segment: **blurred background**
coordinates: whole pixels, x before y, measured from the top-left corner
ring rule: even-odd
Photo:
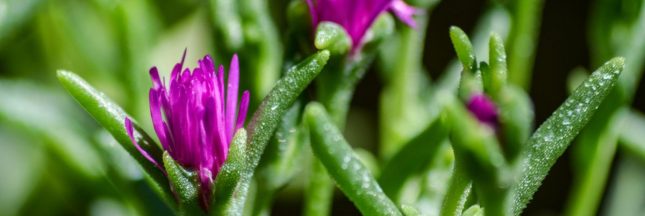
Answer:
[[[171,213],[147,186],[137,165],[105,131],[73,101],[56,80],[56,69],[72,70],[121,105],[150,131],[147,94],[150,83],[147,72],[150,67],[156,66],[165,73],[179,60],[184,49],[188,49],[187,64],[192,67],[196,59],[211,52],[219,62],[227,62],[231,58],[214,50],[231,50],[230,44],[224,45],[219,34],[221,26],[212,3],[204,0],[0,0],[0,215],[167,215]],[[558,1],[543,1],[534,60],[530,91],[534,103],[537,123],[544,121],[567,97],[568,79],[572,71],[592,71],[629,43],[620,34],[629,30],[629,24],[645,17],[641,13],[642,1],[580,0]],[[432,9],[427,29],[423,63],[431,78],[440,77],[455,57],[448,35],[449,26],[456,25],[471,33],[488,10],[498,4],[513,8],[511,1],[443,0]],[[350,113],[346,133],[350,142],[373,151],[377,150],[379,93],[384,85],[375,71],[370,71],[357,89]],[[572,161],[569,150],[558,162],[525,212],[526,215],[560,215],[564,210],[567,199],[566,192],[572,188]],[[280,193],[273,209],[275,215],[292,215],[301,213],[300,192]],[[266,3],[269,7],[270,17],[280,33],[288,28],[285,10],[290,0],[271,0]],[[337,192],[333,215],[359,215],[350,202]],[[645,88],[641,80],[632,107],[641,112],[645,111]],[[608,190],[615,177],[617,164],[613,162],[608,181]],[[276,45],[284,44],[288,38],[279,34]],[[609,201],[605,191],[600,213]],[[619,150],[614,162],[626,156]],[[627,59],[627,63],[644,59]],[[645,173],[644,161],[639,168]]]

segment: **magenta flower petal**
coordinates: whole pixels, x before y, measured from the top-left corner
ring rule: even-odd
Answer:
[[[226,116],[226,127],[227,137],[232,137],[234,133],[235,126],[236,120],[236,112],[238,96],[239,72],[239,66],[238,59],[237,55],[234,55],[231,61],[229,70],[227,88]],[[226,140],[229,142],[231,140]]]
[[[489,99],[486,95],[482,94],[474,94],[470,99],[467,105],[469,110],[480,122],[493,128],[497,128],[498,124],[498,110],[496,106],[493,101]]]
[[[362,41],[367,31],[380,14],[390,9],[403,21],[407,24],[411,26],[415,25],[412,15],[416,14],[416,9],[407,5],[401,0],[307,0],[311,16],[314,29],[316,29],[319,23],[325,21],[337,23],[345,29],[351,38],[353,52],[362,46]]]
[[[402,0],[394,0],[390,6],[390,10],[396,17],[407,25],[413,28],[416,28],[416,22],[414,19],[414,15],[419,14],[420,10],[407,4]]]
[[[137,150],[148,160],[157,167],[161,168],[160,164],[152,158],[152,157],[148,152],[141,148],[139,144],[136,141],[133,131],[133,126],[131,121],[127,116],[125,119],[125,128],[128,135],[131,141],[134,145]]]
[[[238,107],[239,71],[239,63],[236,55],[232,57],[226,87],[224,81],[224,67],[220,65],[217,71],[211,57],[207,55],[202,59],[198,61],[198,67],[191,70],[182,66],[187,52],[185,50],[181,62],[177,63],[172,70],[169,84],[165,85],[156,68],[151,68],[150,73],[153,85],[149,92],[150,112],[154,128],[164,150],[168,152],[172,158],[185,168],[197,172],[200,181],[202,203],[206,209],[209,202],[212,183],[220,169],[226,160],[231,141],[236,129],[242,128],[246,117],[249,100],[249,92],[245,91]],[[163,167],[138,145],[134,139],[131,121],[126,118],[126,129],[133,143],[140,153],[163,171]]]
[[[248,108],[250,100],[250,95],[249,91],[244,91],[242,97],[242,99],[240,105],[235,131],[243,127],[245,121]]]

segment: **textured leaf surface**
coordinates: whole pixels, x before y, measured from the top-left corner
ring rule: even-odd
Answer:
[[[310,129],[312,151],[321,162],[340,188],[364,215],[401,215],[401,213],[394,203],[387,197],[370,172],[360,161],[335,125],[321,105],[317,103],[313,103],[307,106],[305,113],[305,120]]]
[[[613,87],[617,80],[623,68],[624,62],[624,58],[614,58],[602,66],[595,72],[580,86],[571,95],[536,131],[528,141],[525,150],[521,153],[524,159],[520,178],[514,189],[514,214],[518,216],[530,200],[539,187],[551,168],[568,147],[570,143],[577,135],[591,118],[598,107]]]
[[[101,92],[95,89],[84,80],[72,72],[60,70],[57,74],[59,80],[63,86],[90,115],[113,136],[130,155],[135,158],[145,171],[151,178],[155,188],[160,192],[164,200],[169,204],[174,203],[171,192],[168,187],[168,182],[162,172],[149,161],[138,151],[130,140],[125,129],[124,122],[127,115],[122,108],[117,105]],[[146,151],[158,162],[162,162],[162,153],[157,143],[138,126],[133,122],[134,131],[136,140],[142,148]]]
[[[318,74],[326,64],[329,57],[329,51],[323,50],[311,56],[289,70],[283,78],[279,80],[264,100],[258,109],[254,114],[250,124],[246,127],[248,131],[247,135],[246,144],[240,152],[244,152],[243,158],[243,162],[230,169],[230,173],[231,177],[224,178],[223,183],[219,183],[219,176],[216,190],[226,190],[227,192],[218,193],[214,200],[216,205],[227,205],[222,207],[224,215],[241,215],[249,186],[256,168],[269,141],[273,135],[284,115],[300,94]],[[219,204],[218,198],[227,200],[223,204]],[[220,186],[220,184],[228,184],[228,186]]]
[[[473,47],[468,37],[464,31],[457,27],[450,27],[450,37],[458,57],[465,69],[469,71],[474,71],[476,64],[476,58],[474,52]]]
[[[163,157],[163,163],[170,183],[180,204],[179,208],[180,214],[187,215],[198,215],[202,212],[199,206],[199,186],[196,172],[187,170],[185,169],[172,158],[168,152],[164,152]]]
[[[244,208],[244,202],[249,186],[247,180],[244,178],[247,158],[246,150],[247,146],[247,134],[244,129],[240,129],[236,133],[231,143],[227,159],[217,176],[215,182],[213,199],[211,205],[212,213],[215,215],[242,215]]]

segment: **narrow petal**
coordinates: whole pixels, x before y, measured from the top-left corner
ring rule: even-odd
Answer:
[[[152,67],[149,72],[151,79],[153,83],[153,89],[158,89],[163,88],[163,83],[160,78],[157,67]]]
[[[164,149],[170,152],[172,152],[169,146],[168,134],[166,132],[167,130],[163,121],[162,112],[160,104],[160,96],[154,88],[149,91],[149,96],[150,112],[153,125],[154,129]]]
[[[413,28],[416,28],[416,21],[415,21],[413,16],[419,13],[420,10],[407,4],[402,0],[394,0],[391,5],[390,7],[390,11],[400,20],[407,25]]]
[[[235,116],[237,108],[238,93],[239,81],[239,64],[237,55],[235,54],[232,59],[230,65],[228,77],[227,88],[226,93],[227,93],[225,113],[226,112],[225,120],[227,136],[227,141],[230,142],[230,137],[232,137],[234,132],[235,122]]]
[[[164,171],[164,170],[157,161],[154,160],[150,154],[140,147],[140,146],[136,141],[133,131],[133,127],[132,123],[130,119],[126,117],[125,120],[125,125],[126,131],[131,141],[134,145],[137,150],[148,160],[152,163],[158,168],[162,171]]]
[[[235,131],[243,127],[246,119],[249,103],[250,99],[250,95],[249,91],[244,91],[242,96],[242,100],[241,100],[239,109]]]
[[[210,198],[212,191],[213,177],[213,173],[207,168],[200,168],[199,173],[200,184],[200,188],[201,192],[200,191],[201,201],[201,205],[204,209],[208,209],[209,207],[210,202]]]
[[[181,62],[176,64],[173,69],[171,73],[171,80],[173,80],[177,79],[180,74],[179,74],[181,71],[182,70],[184,61],[186,56],[187,51],[187,47],[184,51]]]
[[[310,16],[311,14],[312,27],[313,25],[315,29],[318,24],[319,20],[318,19],[318,14],[316,10],[316,6],[313,2],[313,0],[309,0],[305,1],[307,2],[309,8]]]

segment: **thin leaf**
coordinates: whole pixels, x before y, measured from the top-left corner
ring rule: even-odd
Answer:
[[[490,73],[483,73],[482,75],[484,84],[484,88],[486,92],[490,95],[496,96],[502,88],[506,85],[507,77],[507,71],[506,54],[504,46],[504,42],[500,36],[492,32],[489,43],[489,55]]]
[[[425,167],[434,159],[437,152],[442,143],[448,136],[448,130],[439,117],[423,131],[418,136],[414,138],[393,156],[383,169],[379,181],[385,193],[396,201],[399,196],[400,191],[406,180],[417,172],[420,172]]]
[[[450,37],[458,57],[465,69],[469,71],[476,71],[476,58],[474,52],[473,47],[468,37],[465,32],[458,27],[452,26],[450,29]]]
[[[494,100],[499,107],[500,113],[499,117],[503,138],[504,152],[506,157],[510,162],[514,162],[518,157],[523,148],[530,136],[533,130],[534,114],[533,105],[528,94],[518,87],[514,85],[506,85]]]
[[[624,58],[615,58],[606,63],[595,72],[579,87],[572,94],[536,131],[529,140],[521,156],[525,160],[521,163],[522,168],[520,179],[514,187],[514,214],[518,216],[530,200],[551,168],[573,140],[591,118],[601,103],[613,87],[617,80],[623,68],[624,62]]]
[[[236,133],[231,143],[227,159],[217,176],[214,185],[214,193],[211,207],[213,215],[241,215],[244,210],[244,203],[249,186],[244,171],[247,165],[247,134],[244,129],[240,129]]]
[[[172,158],[168,152],[164,152],[163,159],[164,169],[166,170],[169,181],[177,197],[180,204],[179,207],[179,214],[184,215],[198,215],[203,213],[199,206],[199,185],[197,177],[197,172],[188,170],[185,169]]]
[[[544,1],[538,0],[522,0],[517,2],[512,13],[514,15],[510,34],[508,39],[509,55],[509,82],[514,84],[524,89],[528,89],[530,83],[529,82],[532,75],[532,69],[534,61],[536,42],[538,37],[540,22]]]
[[[305,119],[310,130],[312,151],[321,162],[339,187],[357,207],[363,215],[401,215],[401,213],[394,203],[386,196],[374,178],[366,167],[362,164],[349,145],[344,139],[341,133],[327,114],[322,105],[316,103],[312,103],[306,107],[305,115]]]
[[[226,211],[226,215],[237,215],[241,214],[246,197],[248,188],[256,168],[268,143],[275,131],[283,116],[301,93],[318,74],[326,64],[329,57],[329,51],[323,50],[311,56],[289,70],[283,78],[279,80],[254,114],[250,124],[246,127],[248,131],[247,145],[244,145],[244,163],[234,169],[236,177],[235,183],[235,187],[231,186],[227,191],[216,197],[227,200],[225,209],[231,209]],[[222,186],[224,191],[227,188]],[[234,194],[236,197],[229,197]],[[230,190],[238,191],[234,193]]]
[[[493,130],[484,125],[479,123],[463,104],[450,95],[445,95],[448,102],[445,109],[450,127],[450,140],[454,150],[455,154],[456,163],[461,163],[468,177],[472,179],[474,188],[478,197],[482,204],[487,215],[509,215],[507,196],[511,179],[509,167],[505,159],[500,146],[497,141]]]
[[[471,193],[472,186],[472,182],[468,176],[460,162],[455,161],[453,170],[449,186],[443,201],[440,212],[440,216],[460,216],[464,209],[468,197]]]
[[[151,179],[152,185],[167,203],[172,206],[174,203],[173,196],[168,187],[168,181],[161,171],[143,156],[135,147],[131,141],[125,129],[124,122],[127,115],[122,108],[117,105],[101,92],[95,89],[84,80],[72,72],[59,70],[57,76],[62,85],[91,116],[112,135],[131,156],[134,157]],[[162,162],[162,153],[157,143],[148,135],[134,122],[133,124],[136,140],[141,147],[146,151],[158,162]]]
[[[320,161],[315,158],[312,158],[307,183],[305,191],[305,207],[303,213],[306,216],[325,216],[330,215],[332,200],[334,193],[334,184],[325,168]]]

